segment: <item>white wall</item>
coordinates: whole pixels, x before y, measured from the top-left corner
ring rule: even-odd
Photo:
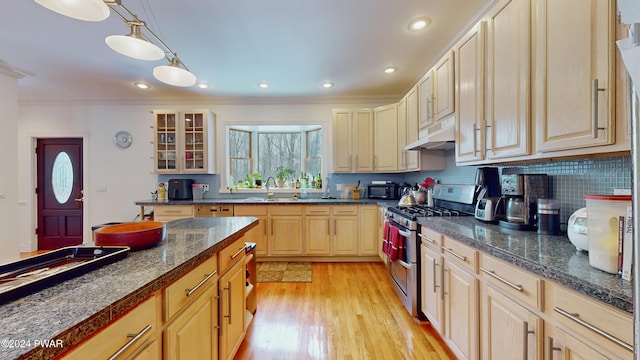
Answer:
[[[33,193],[35,186],[34,139],[40,137],[60,137],[75,136],[84,138],[84,185],[85,193],[84,226],[85,244],[91,244],[91,226],[112,221],[132,221],[140,211],[134,201],[149,199],[151,193],[157,186],[157,175],[153,173],[153,135],[151,110],[156,109],[173,109],[178,110],[209,109],[216,114],[216,147],[218,172],[224,169],[224,143],[220,140],[224,133],[224,125],[231,123],[266,123],[279,124],[310,123],[327,125],[325,139],[329,139],[332,108],[354,108],[378,106],[383,104],[368,103],[348,104],[205,104],[137,104],[133,105],[111,104],[47,104],[21,103],[20,108],[20,118],[18,122],[18,148],[19,200],[26,203],[21,209],[20,234],[22,251],[32,251],[38,248],[35,235],[35,197]],[[120,149],[113,142],[114,133],[121,130],[127,130],[133,135],[133,144],[127,149]],[[330,159],[330,152],[325,152],[326,157]],[[98,191],[105,186],[106,192]]]
[[[18,164],[17,138],[16,138],[18,123],[18,95],[17,79],[0,73],[0,109],[0,125],[2,129],[0,135],[0,177],[0,264],[10,262],[19,259],[19,244],[20,240],[18,228],[20,206],[18,202],[18,178],[17,174]]]

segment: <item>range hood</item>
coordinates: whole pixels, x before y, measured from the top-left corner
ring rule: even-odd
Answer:
[[[453,115],[429,127],[421,132],[421,138],[417,141],[405,146],[404,150],[424,150],[447,149],[454,149],[455,131],[455,116]]]

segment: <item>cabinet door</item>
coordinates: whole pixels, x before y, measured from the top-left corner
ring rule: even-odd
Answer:
[[[186,360],[193,359],[216,359],[218,350],[218,332],[217,328],[218,320],[218,306],[217,293],[218,283],[215,282],[180,314],[167,327],[164,333],[165,349],[166,359],[182,359]]]
[[[442,287],[443,283],[443,256],[425,245],[421,245],[421,253],[422,263],[421,272],[422,281],[421,292],[421,309],[423,313],[429,320],[432,326],[439,334],[443,334],[444,316],[443,306],[444,304],[443,300],[444,294]]]
[[[271,255],[303,255],[303,235],[302,216],[272,216],[270,219],[270,233],[269,244],[271,252]]]
[[[415,86],[406,94],[406,126],[407,130],[406,139],[406,143],[409,144],[418,140],[419,135],[418,92],[417,85]],[[405,154],[406,170],[418,170],[420,166],[419,158],[420,154],[420,151],[406,151]]]
[[[155,134],[154,143],[154,168],[156,173],[177,173],[180,169],[179,160],[180,156],[179,149],[179,114],[174,111],[168,111],[158,110],[153,112]]]
[[[374,141],[374,135],[373,112],[367,108],[362,110],[354,110],[353,115],[353,138],[355,158],[355,171],[360,172],[369,172],[373,171]]]
[[[308,255],[331,255],[330,240],[331,236],[330,231],[330,216],[305,216],[305,247],[306,245],[305,254]]]
[[[378,212],[378,235],[376,239],[376,243],[377,251],[379,257],[386,265],[388,260],[388,256],[382,252],[382,240],[384,232],[385,215],[386,211],[384,207],[379,207]]]
[[[543,359],[543,324],[542,319],[499,292],[491,286],[484,285],[482,300],[482,329],[481,333],[482,341],[482,360],[518,359]]]
[[[352,129],[353,127],[351,110],[334,109],[333,112],[333,166],[335,172],[352,172]]]
[[[535,56],[535,94],[536,150],[540,152],[594,146],[613,143],[615,131],[613,119],[615,110],[614,102],[615,68],[613,62],[615,1],[611,0],[540,0],[535,2],[536,6],[535,13],[538,17],[535,21],[536,30],[534,51]]]
[[[233,359],[244,337],[245,331],[244,321],[245,321],[246,302],[245,293],[245,282],[246,274],[244,260],[236,264],[225,274],[219,279],[219,283],[221,298],[221,307],[220,312],[222,316],[220,320],[221,325],[220,329],[219,358],[223,360]],[[191,359],[198,359],[196,357]]]
[[[139,352],[130,359],[132,360],[156,360],[162,358],[162,352],[159,341],[155,341],[145,347]]]
[[[407,143],[407,119],[406,98],[402,98],[397,104],[397,140],[398,148],[397,152],[398,158],[397,157],[398,170],[402,171],[406,171],[406,152],[404,149]]]
[[[358,254],[364,256],[374,256],[378,254],[378,241],[381,236],[379,230],[378,207],[373,205],[360,207],[359,222],[359,249]]]
[[[549,351],[553,356],[548,359],[553,360],[608,360],[614,358],[603,354],[597,351],[590,346],[593,344],[588,344],[560,329],[555,329],[554,333],[555,337],[548,341]],[[630,354],[629,359],[632,359],[632,354]]]
[[[485,143],[484,96],[484,22],[480,22],[455,45],[456,79],[456,100],[458,107],[456,114],[456,129],[455,150],[456,162],[464,162],[484,159]]]
[[[435,121],[439,120],[453,113],[455,109],[454,94],[454,55],[453,51],[449,51],[433,68],[435,82],[434,93],[435,100],[434,105],[434,109]]]
[[[478,358],[478,288],[477,279],[461,267],[445,259],[445,265],[444,269],[445,273],[445,303],[444,307],[445,313],[445,325],[444,340],[455,355],[460,359],[474,360]]]
[[[397,155],[398,150],[397,139],[397,105],[393,104],[374,109],[374,163],[374,171],[379,172],[394,172],[398,170]]]
[[[517,156],[530,154],[531,131],[530,126],[530,27],[531,19],[530,0],[501,0],[492,9],[487,17],[487,83],[486,104],[487,158],[492,159]]]
[[[357,255],[358,251],[358,216],[334,216],[333,219],[334,240],[333,247],[333,255]]]
[[[213,173],[213,152],[209,150],[213,148],[213,141],[212,130],[213,122],[212,115],[207,111],[193,111],[183,113],[181,117],[182,122],[181,127],[181,155],[182,173]]]
[[[268,223],[267,214],[267,206],[245,205],[234,205],[234,216],[248,216],[257,217],[259,221],[257,226],[250,230],[245,235],[246,242],[252,242],[256,243],[255,255],[264,256],[269,255],[268,242],[267,221]]]
[[[427,134],[426,130],[428,126],[434,123],[434,82],[433,73],[430,69],[418,83],[418,95],[419,133],[419,138],[426,137]]]

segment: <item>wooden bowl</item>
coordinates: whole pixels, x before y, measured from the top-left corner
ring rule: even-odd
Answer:
[[[133,250],[138,250],[148,248],[154,246],[164,239],[166,235],[166,225],[162,222],[132,222],[106,226],[95,230],[94,235],[94,241],[97,246],[128,246]]]

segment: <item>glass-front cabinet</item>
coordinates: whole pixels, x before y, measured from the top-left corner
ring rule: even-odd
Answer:
[[[180,112],[174,111],[157,110],[153,111],[155,132],[154,143],[154,168],[156,173],[214,173],[214,145],[213,141],[214,115],[207,110],[189,111]]]

